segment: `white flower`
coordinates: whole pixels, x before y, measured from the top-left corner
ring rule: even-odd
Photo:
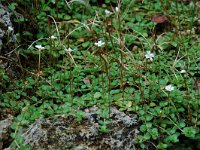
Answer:
[[[165,88],[166,91],[170,91],[169,92],[174,90],[174,87],[171,85],[167,85]]]
[[[187,73],[186,70],[181,70],[180,73],[182,74]]]
[[[149,51],[147,51],[145,55],[146,58],[151,60],[152,62],[153,60],[154,54]]]
[[[35,47],[40,50],[41,50],[46,48],[40,45],[36,45]]]
[[[53,40],[57,38],[58,37],[56,37],[53,35],[48,38],[51,38]]]
[[[95,42],[94,45],[100,47],[104,45],[105,43],[106,42],[99,41],[97,42]]]
[[[115,11],[118,12],[119,12],[119,7],[115,7]]]
[[[105,12],[106,15],[108,16],[112,14],[112,12],[106,9]]]
[[[8,29],[9,31],[13,31],[13,28],[9,26]]]
[[[55,4],[55,0],[50,1],[54,4]]]
[[[9,25],[8,30],[9,33],[13,31],[14,29],[10,26]]]
[[[71,52],[74,51],[70,48],[65,48],[64,50],[67,52]]]

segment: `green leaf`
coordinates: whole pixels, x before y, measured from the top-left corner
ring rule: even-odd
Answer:
[[[60,49],[59,54],[64,55],[66,52],[67,51],[61,50]]]
[[[18,4],[13,2],[14,3],[11,3],[8,7],[9,9],[14,10],[15,10],[16,6],[18,6]]]
[[[146,130],[146,125],[141,125],[140,127],[140,131],[145,132]]]
[[[185,122],[180,122],[179,125],[180,128],[186,127],[184,126],[186,125]]]
[[[15,130],[18,126],[19,125],[15,122],[10,126],[11,128],[11,129]]]
[[[70,20],[71,18],[71,16],[67,15],[65,15],[64,18],[66,20]]]
[[[32,95],[31,100],[35,102],[37,101],[37,98],[34,96],[33,97]]]
[[[153,115],[147,115],[146,117],[146,121],[149,121],[153,119]]]
[[[168,143],[173,142],[174,143],[179,142],[179,139],[178,138],[180,134],[179,133],[175,133],[175,134],[169,136],[164,139],[165,142]]]
[[[140,110],[139,113],[141,116],[145,114],[145,111],[144,110]]]
[[[47,101],[46,100],[43,104],[43,108],[48,108],[50,105],[51,104]]]
[[[54,104],[53,107],[53,108],[55,111],[59,108],[58,105]]]
[[[142,143],[141,145],[140,143],[140,147],[143,149],[144,149],[146,148],[145,144]]]
[[[152,128],[154,129],[149,130],[149,132],[154,140],[156,140],[158,137],[158,129],[156,128]]]
[[[177,43],[175,42],[171,42],[171,45],[175,47],[177,47]]]
[[[183,130],[183,134],[187,137],[195,137],[196,131],[193,127],[185,127]]]
[[[17,118],[18,121],[20,122],[25,119],[23,115],[18,115]]]
[[[94,98],[97,99],[101,97],[103,95],[99,92],[97,92],[94,94]]]
[[[152,136],[148,133],[147,132],[144,136],[145,141],[146,140],[149,140],[151,137]]]
[[[16,136],[16,133],[11,133],[10,135],[14,140]]]
[[[103,132],[104,133],[108,133],[109,131],[106,125],[102,125],[101,127],[100,125],[99,131]]]
[[[160,79],[159,81],[160,85],[166,85],[168,81],[164,79]]]
[[[161,143],[160,142],[157,146],[157,149],[166,149],[168,147],[167,144]]]
[[[82,47],[85,48],[89,46],[90,42],[88,41],[83,43],[82,42]]]
[[[27,31],[23,31],[23,35],[25,36],[29,36],[32,37],[33,35],[31,32]]]
[[[146,123],[146,127],[149,128],[153,127],[152,126],[152,123],[148,122],[150,123]]]
[[[169,134],[175,134],[177,130],[177,127],[175,126],[172,128],[168,129]]]
[[[162,101],[164,102],[160,102],[159,105],[162,107],[164,107],[168,105],[168,102],[166,101]]]

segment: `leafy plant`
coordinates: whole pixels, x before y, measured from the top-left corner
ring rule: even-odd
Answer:
[[[99,127],[99,131],[103,133],[109,133],[110,115],[110,111],[111,107],[116,106],[122,111],[128,111],[137,114],[140,121],[140,134],[137,138],[137,147],[144,149],[163,149],[172,148],[177,143],[181,143],[181,138],[188,140],[200,140],[199,122],[199,92],[194,87],[195,82],[194,75],[198,70],[200,53],[198,53],[199,45],[199,35],[192,32],[187,36],[181,36],[183,30],[192,28],[191,21],[197,16],[197,12],[186,11],[190,8],[194,9],[194,1],[189,5],[180,2],[168,1],[149,1],[145,0],[141,2],[128,0],[122,1],[114,1],[108,0],[101,6],[100,2],[92,1],[89,2],[75,1],[68,3],[64,1],[35,1],[31,13],[37,19],[38,27],[38,32],[34,35],[38,38],[32,41],[28,48],[23,48],[19,49],[20,57],[32,57],[35,65],[31,65],[26,68],[27,76],[21,80],[9,81],[9,77],[4,71],[0,73],[2,94],[3,99],[0,107],[12,109],[18,111],[11,129],[16,131],[10,135],[14,138],[13,147],[24,148],[23,139],[19,136],[22,131],[22,127],[26,126],[37,119],[51,116],[55,114],[71,115],[76,117],[76,121],[81,122],[84,118],[84,112],[81,108],[97,105],[101,108],[97,111],[100,117],[98,121]],[[159,35],[155,32],[155,28],[160,25],[152,22],[150,18],[159,13],[165,14],[169,19],[170,25],[167,31]],[[21,6],[26,5],[20,0],[9,5],[13,9],[17,9],[16,5]],[[45,46],[43,50],[35,49],[36,45]],[[29,31],[24,30],[24,36],[30,36]],[[30,0],[27,4],[32,3]],[[161,25],[162,28],[166,27]]]

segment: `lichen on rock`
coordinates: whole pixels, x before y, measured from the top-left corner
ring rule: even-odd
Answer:
[[[69,116],[68,118],[64,118],[61,116],[52,118],[40,119],[31,124],[28,129],[27,128],[23,135],[24,140],[24,144],[29,144],[32,149],[43,150],[47,149],[50,150],[58,149],[61,150],[98,150],[102,149],[107,150],[135,150],[135,143],[134,139],[136,138],[138,133],[136,116],[135,114],[120,112],[116,107],[112,107],[110,116],[109,133],[104,134],[99,131],[98,119],[99,119],[97,112],[92,106],[89,111],[85,109],[85,118],[80,122],[76,122],[75,117]]]
[[[9,133],[9,128],[11,125],[13,120],[13,116],[9,115],[8,114],[8,118],[0,121],[0,149],[3,149],[3,147],[7,141],[8,141],[10,132]]]
[[[16,35],[14,33],[14,28],[10,18],[11,18],[11,13],[8,8],[0,4],[0,52],[3,54],[5,54],[9,52],[8,49],[4,48],[9,44],[7,43],[15,43],[16,41]]]

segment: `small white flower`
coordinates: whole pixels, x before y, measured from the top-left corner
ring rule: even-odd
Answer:
[[[152,62],[153,60],[154,54],[149,51],[147,51],[145,55],[146,58],[151,60]]]
[[[55,0],[50,1],[54,4],[55,4]]]
[[[106,9],[105,12],[106,15],[108,16],[112,14],[112,12]]]
[[[118,12],[119,12],[119,7],[115,7],[115,11]]]
[[[46,48],[40,45],[36,45],[35,47],[40,50],[41,50]]]
[[[8,28],[8,32],[12,32],[14,30],[10,25]]]
[[[104,45],[105,43],[106,42],[99,41],[97,42],[95,42],[94,45],[100,47]]]
[[[57,38],[58,37],[56,37],[53,35],[48,38],[51,38],[53,40]]]
[[[65,48],[64,50],[67,52],[71,52],[74,51],[70,48]]]
[[[182,74],[187,73],[186,70],[181,70],[180,73]]]
[[[166,91],[170,91],[169,92],[174,90],[174,87],[171,85],[167,85],[165,88]]]
[[[13,28],[9,26],[8,29],[9,31],[13,31]]]

